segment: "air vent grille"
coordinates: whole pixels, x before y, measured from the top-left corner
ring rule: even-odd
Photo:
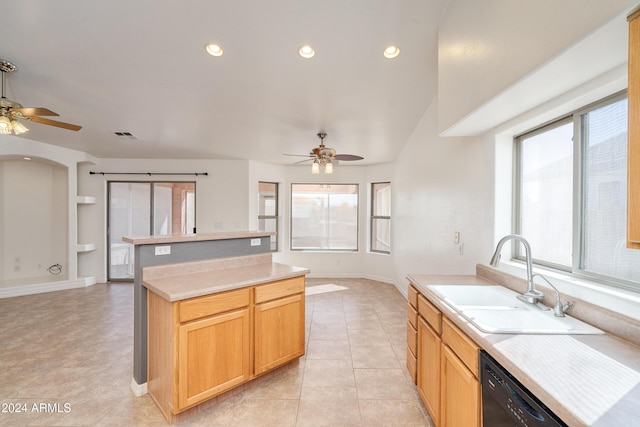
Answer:
[[[114,134],[118,137],[122,139],[128,139],[135,140],[139,140],[139,138],[135,135],[132,133],[128,131],[115,131]]]

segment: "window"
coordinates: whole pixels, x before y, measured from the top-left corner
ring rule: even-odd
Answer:
[[[372,203],[371,207],[370,252],[390,253],[390,234],[391,212],[391,185],[388,181],[381,183],[372,183],[371,188],[371,197]]]
[[[569,117],[522,136],[518,139],[520,162],[519,178],[520,182],[519,202],[520,212],[519,233],[525,237],[534,249],[533,254],[538,263],[566,269],[570,269],[572,262],[573,182],[573,123],[571,117]]]
[[[582,159],[582,181],[580,209],[581,213],[580,270],[589,274],[640,282],[640,251],[626,248],[627,146],[627,101],[626,97],[580,113],[580,127]]]
[[[291,184],[291,250],[358,251],[358,184]]]
[[[259,204],[258,227],[260,231],[272,231],[277,233],[271,236],[270,243],[270,250],[274,252],[278,250],[278,195],[278,184],[270,182],[259,182]]]
[[[166,235],[175,234],[190,234],[196,232],[195,217],[195,182],[125,182],[109,181],[107,185],[107,222],[107,262],[108,268],[107,272],[109,281],[132,280],[134,275],[134,250],[133,245],[122,242],[122,236]]]
[[[640,279],[640,251],[626,249],[627,111],[627,99],[625,94],[618,94],[577,111],[570,116],[516,138],[517,165],[516,232],[528,239],[533,249],[534,262],[597,279],[605,279],[619,284],[636,286]],[[515,256],[522,259],[521,248],[517,248]]]

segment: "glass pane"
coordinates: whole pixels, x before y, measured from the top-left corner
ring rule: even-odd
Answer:
[[[374,218],[372,219],[371,244],[371,250],[381,252],[390,252],[390,219]]]
[[[195,191],[191,190],[187,190],[185,193],[185,219],[186,223],[185,230],[185,234],[191,234],[195,233]]]
[[[583,139],[584,159],[583,243],[583,256],[581,268],[590,272],[627,280],[640,281],[640,251],[626,249],[627,135],[627,100],[624,99],[594,110],[582,116],[581,121]]]
[[[525,136],[521,140],[521,165],[520,234],[530,242],[532,249],[532,256],[538,260],[571,268],[572,262],[573,147],[573,123],[569,121],[529,137]]]
[[[109,279],[118,279],[133,278],[134,254],[132,245],[122,242],[122,236],[147,236],[150,232],[150,183],[110,183],[109,228],[110,254]]]
[[[292,184],[292,208],[291,245],[292,249],[341,250],[357,250],[358,230],[358,185],[338,184],[325,185],[305,184]]]
[[[259,216],[277,216],[277,183],[259,182]]]
[[[153,217],[154,225],[153,235],[168,235],[172,234],[172,200],[173,190],[171,184],[161,183],[156,183],[154,186],[154,219]]]
[[[270,231],[277,232],[277,218],[266,218],[264,219],[259,219],[259,231]],[[272,235],[270,238],[271,245],[270,248],[271,251],[277,251],[277,244],[276,235]]]
[[[391,216],[391,183],[375,183],[371,185],[373,190],[372,193],[373,201],[372,216]]]
[[[381,217],[390,217],[391,213],[391,185],[388,183],[372,183],[372,213],[370,237],[371,241],[370,251],[390,253],[390,219]]]

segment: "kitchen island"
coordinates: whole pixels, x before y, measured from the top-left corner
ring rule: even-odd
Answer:
[[[123,241],[134,245],[134,334],[133,375],[130,388],[137,397],[147,393],[147,291],[142,282],[143,270],[148,267],[190,262],[211,260],[221,258],[234,257],[270,253],[270,239],[274,232],[251,231],[226,232],[180,235],[123,237]]]
[[[305,353],[305,275],[309,273],[308,269],[271,262],[271,253],[143,268],[143,286],[148,289],[148,392],[170,423],[199,410],[229,395],[237,388],[297,359]]]

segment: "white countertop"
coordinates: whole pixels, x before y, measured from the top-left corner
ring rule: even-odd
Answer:
[[[143,268],[143,286],[167,300],[172,302],[205,295],[306,275],[311,271],[305,268],[271,262],[271,254],[263,254],[185,263],[170,264],[162,266],[149,267]]]
[[[500,363],[547,406],[570,426],[630,426],[640,425],[640,347],[610,334],[600,335],[541,335],[519,334],[489,334],[482,332],[469,323],[445,303],[434,293],[429,290],[428,285],[465,284],[490,285],[496,284],[477,276],[407,275],[408,280],[471,338]]]

